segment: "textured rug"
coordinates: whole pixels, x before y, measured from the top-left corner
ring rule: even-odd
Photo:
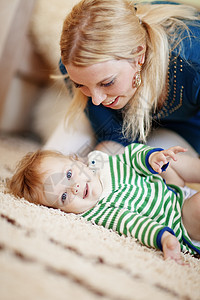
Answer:
[[[1,179],[0,192],[0,299],[30,300],[85,299],[89,300],[104,299],[120,300],[145,299],[171,299],[182,299],[186,300],[195,299],[200,299],[200,260],[187,254],[183,254],[184,261],[188,261],[188,265],[181,266],[170,260],[164,261],[161,252],[143,246],[133,239],[122,237],[113,232],[85,221],[72,214],[67,214],[57,210],[31,204],[24,199],[14,198],[11,194],[6,194],[4,180],[12,175],[17,161],[27,152],[36,150],[40,146],[35,142],[21,138],[0,136],[0,175]]]

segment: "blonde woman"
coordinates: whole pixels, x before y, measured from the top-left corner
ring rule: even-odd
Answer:
[[[60,69],[65,76],[65,80],[71,80],[75,87],[74,98],[67,114],[67,128],[78,122],[80,114],[85,110],[95,134],[97,149],[112,153],[120,152],[125,146],[134,141],[152,144],[148,140],[153,129],[160,128],[168,129],[178,134],[172,135],[172,141],[163,135],[164,141],[168,139],[169,145],[174,142],[174,135],[177,143],[192,149],[195,154],[200,153],[200,27],[199,13],[193,7],[162,1],[151,3],[135,3],[130,0],[83,0],[73,7],[72,11],[67,16],[64,22],[60,41],[61,53]],[[59,147],[59,141],[54,137],[45,148]],[[67,139],[64,135],[60,134],[63,143],[69,144]]]

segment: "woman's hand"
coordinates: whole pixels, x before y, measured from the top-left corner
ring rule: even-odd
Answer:
[[[170,147],[169,149],[152,153],[149,158],[149,163],[154,171],[160,174],[161,172],[162,174],[162,167],[169,162],[170,159],[173,159],[175,162],[177,159],[176,153],[185,152],[188,150],[184,148],[179,146],[173,146],[175,147]]]

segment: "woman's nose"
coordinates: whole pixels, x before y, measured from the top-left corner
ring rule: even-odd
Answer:
[[[96,90],[91,93],[92,101],[94,105],[100,105],[106,98],[107,97],[105,93],[98,89],[99,90]]]

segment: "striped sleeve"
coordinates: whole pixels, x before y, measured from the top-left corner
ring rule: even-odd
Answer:
[[[149,218],[123,208],[114,207],[102,206],[87,212],[81,216],[85,218],[89,221],[95,222],[97,224],[109,229],[113,230],[121,235],[134,237],[138,240],[143,244],[149,247],[160,248],[158,244],[158,236],[159,232],[165,228],[165,227],[161,225]]]
[[[158,174],[158,173],[154,171],[151,167],[149,163],[149,156],[154,152],[161,151],[164,149],[160,148],[153,148],[149,146],[141,144],[136,143],[132,143],[126,147],[125,148],[124,154],[118,156],[121,161],[125,164],[135,169],[136,172],[141,175],[148,176],[154,174]]]

